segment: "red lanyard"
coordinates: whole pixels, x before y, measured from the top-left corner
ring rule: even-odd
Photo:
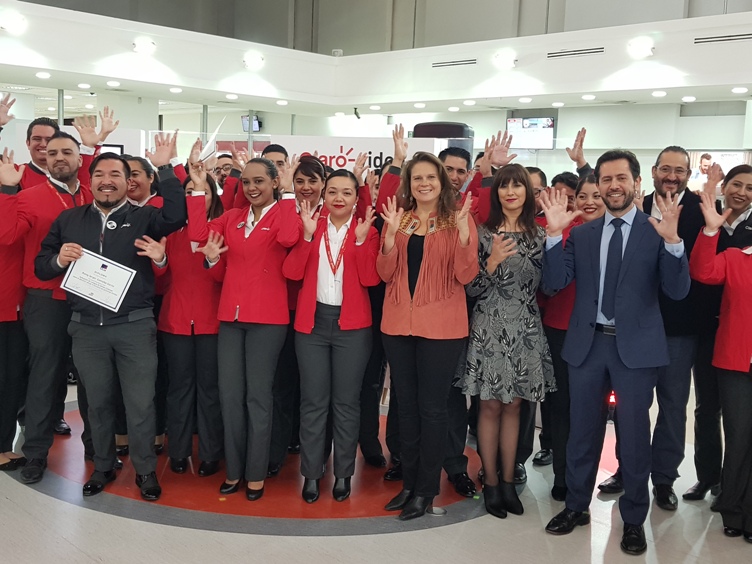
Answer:
[[[65,209],[69,209],[67,202],[63,199],[58,190],[48,181],[48,185],[53,192],[58,198]],[[80,196],[80,204],[82,207],[85,203],[80,187],[78,191]],[[75,193],[71,196],[73,197],[74,204],[75,206]]]
[[[335,262],[333,259],[330,246],[328,232],[328,225],[324,232],[324,238],[326,251],[329,264],[333,274],[335,276],[340,266],[341,266],[344,254],[344,249],[347,238],[349,234],[349,228],[346,232],[341,245]]]

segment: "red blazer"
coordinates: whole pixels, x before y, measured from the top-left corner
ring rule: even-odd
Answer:
[[[46,172],[36,166],[32,161],[26,164],[19,186],[22,190],[30,188],[47,181],[48,177]],[[99,152],[98,147],[94,155],[81,155],[82,159],[82,164],[78,171],[77,177],[82,185],[90,186],[91,178],[89,171],[90,166]]]
[[[752,288],[752,256],[736,248],[730,248],[716,255],[719,233],[711,237],[701,234],[697,238],[690,259],[690,273],[692,278],[704,284],[717,285],[724,284],[718,331],[716,336],[713,360],[713,365],[721,369],[749,373],[752,361],[752,337],[748,330],[749,321],[752,317],[752,300],[749,295]]]
[[[543,313],[542,320],[543,325],[556,329],[563,330],[567,330],[569,325],[570,318],[574,308],[576,292],[576,283],[572,282],[565,288],[552,296],[547,296],[543,302],[541,309]],[[562,243],[565,244],[570,232],[573,227],[581,223],[577,221],[564,230],[563,235]],[[542,293],[539,292],[538,304],[541,306],[541,297]]]
[[[20,241],[9,245],[0,245],[0,265],[2,265],[3,273],[0,277],[0,322],[15,321],[19,319],[26,291],[22,283],[24,251],[24,246]]]
[[[66,293],[60,287],[62,276],[49,281],[41,281],[35,276],[34,261],[41,248],[41,243],[48,233],[52,224],[62,211],[73,207],[73,198],[68,194],[62,194],[46,180],[41,184],[21,191],[16,195],[0,194],[0,245],[10,245],[18,241],[24,241],[23,283],[26,288],[52,290],[52,298],[66,300]],[[82,184],[75,198],[75,205],[78,206],[92,203],[93,197],[89,187]]]
[[[205,243],[211,230],[224,236],[224,242],[229,248],[222,260],[226,260],[226,271],[219,305],[218,316],[219,321],[273,324],[289,324],[289,316],[287,292],[287,281],[282,272],[282,267],[289,249],[296,244],[302,231],[302,225],[293,201],[276,203],[255,227],[249,237],[245,239],[245,224],[249,208],[229,210],[220,217],[207,223],[204,197],[187,197],[188,218],[188,231],[190,240]]]
[[[371,307],[367,287],[376,285],[381,281],[376,268],[376,259],[379,252],[379,234],[372,226],[363,245],[356,245],[355,230],[358,224],[353,218],[344,248],[343,267],[343,298],[339,322],[339,327],[343,330],[352,330],[370,327],[372,323]],[[294,327],[297,332],[310,334],[314,328],[320,251],[323,234],[329,223],[327,218],[320,218],[312,241],[310,243],[301,237],[284,262],[283,272],[286,277],[292,280],[303,280],[303,285],[299,293]]]
[[[196,334],[217,334],[219,326],[217,314],[226,264],[225,258],[220,258],[220,262],[211,269],[204,268],[204,255],[200,252],[193,252],[187,228],[183,228],[167,237],[166,251],[168,258],[168,265],[162,269],[156,269],[160,274],[159,280],[166,280],[162,287],[166,288],[158,322],[158,330],[177,335],[187,335]]]

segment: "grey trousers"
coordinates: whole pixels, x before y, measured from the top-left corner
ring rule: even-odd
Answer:
[[[265,480],[268,468],[273,406],[272,390],[278,357],[285,340],[288,325],[275,325],[234,322],[222,322],[219,329],[218,350],[219,367],[218,378],[224,433],[224,440],[227,480],[245,479],[252,482]]]
[[[86,389],[89,406],[89,416],[95,453],[94,462],[96,470],[104,472],[113,469],[116,458],[114,441],[116,392],[118,379],[122,390],[129,435],[130,457],[137,474],[144,475],[156,470],[157,457],[153,451],[155,420],[154,394],[157,369],[156,336],[156,325],[153,317],[132,322],[105,326],[93,326],[71,321],[68,331],[73,340],[73,353],[80,378]]]
[[[301,449],[301,472],[307,479],[318,479],[323,475],[325,460],[325,441],[327,416],[331,404],[333,419],[334,459],[334,475],[338,478],[352,477],[354,471],[360,424],[360,395],[364,372],[370,356],[372,345],[371,328],[344,331],[339,328],[340,307],[317,303],[314,328],[311,334],[297,332],[295,342],[301,379],[300,431]]]

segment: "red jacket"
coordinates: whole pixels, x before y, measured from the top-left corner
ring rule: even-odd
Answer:
[[[168,257],[167,268],[157,269],[161,275],[157,280],[165,280],[162,286],[166,289],[158,322],[158,330],[177,335],[187,335],[196,334],[217,334],[219,326],[217,315],[225,270],[226,262],[223,257],[218,264],[209,269],[204,267],[204,255],[200,252],[193,252],[187,228],[183,228],[167,238],[166,252]]]
[[[543,312],[542,321],[543,325],[556,329],[563,330],[567,330],[569,325],[570,318],[574,307],[576,292],[576,285],[573,281],[565,288],[554,295],[546,297],[541,308]],[[581,223],[578,221],[564,230],[562,242],[565,244],[571,229]],[[538,302],[541,307],[540,291]]]
[[[287,282],[282,272],[282,266],[290,248],[296,244],[302,231],[302,226],[293,201],[282,201],[272,206],[256,226],[248,238],[245,237],[245,224],[249,209],[230,209],[220,217],[207,224],[204,197],[187,197],[188,218],[188,231],[190,240],[205,243],[211,230],[224,236],[224,242],[229,248],[223,259],[226,263],[226,271],[219,305],[218,316],[219,321],[273,324],[289,324],[289,313],[287,295]]]
[[[752,256],[737,248],[730,248],[716,255],[719,233],[711,237],[701,234],[697,238],[690,259],[690,273],[692,278],[704,284],[717,285],[724,285],[719,321],[719,327],[716,336],[713,360],[713,365],[721,369],[749,373],[752,362],[752,337],[748,330],[748,324],[752,316],[752,300],[749,295],[752,290]]]
[[[361,245],[356,245],[355,231],[357,223],[353,218],[344,248],[343,267],[343,298],[339,322],[340,330],[352,330],[370,327],[372,323],[371,307],[367,287],[376,285],[381,281],[376,268],[376,259],[379,252],[379,236],[377,230],[372,226],[365,242]],[[313,331],[316,306],[318,275],[321,243],[324,231],[328,228],[328,219],[321,217],[311,243],[301,237],[284,262],[283,274],[291,280],[304,280],[298,298],[294,328],[299,332],[309,334]]]
[[[0,194],[0,244],[7,245],[24,240],[23,283],[26,288],[48,290],[52,290],[52,297],[59,300],[66,300],[66,293],[60,287],[62,276],[49,281],[40,281],[35,274],[34,261],[40,250],[42,241],[47,235],[53,222],[61,212],[74,206],[78,206],[92,203],[93,197],[89,187],[82,184],[74,199],[70,194],[63,194],[46,179],[43,183],[21,191],[16,195]]]
[[[16,321],[20,318],[19,314],[22,308],[26,290],[22,283],[24,251],[24,246],[20,241],[10,245],[0,245],[0,265],[2,265],[3,273],[0,277],[0,322]]]
[[[32,161],[26,164],[19,186],[22,190],[30,188],[42,183],[46,182],[48,178],[47,173],[38,167]],[[89,169],[99,150],[98,147],[94,155],[81,155],[82,159],[82,164],[78,171],[78,176],[79,182],[83,185],[90,186],[91,180]]]

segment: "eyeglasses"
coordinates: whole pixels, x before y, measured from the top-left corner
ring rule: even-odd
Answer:
[[[657,169],[662,175],[667,176],[673,172],[676,176],[684,176],[688,173],[687,169],[679,167],[677,168],[673,168],[669,166],[662,166]]]
[[[232,169],[232,164],[228,164],[221,167],[217,167],[214,169],[214,173],[217,174],[221,172],[225,172],[229,173]]]

